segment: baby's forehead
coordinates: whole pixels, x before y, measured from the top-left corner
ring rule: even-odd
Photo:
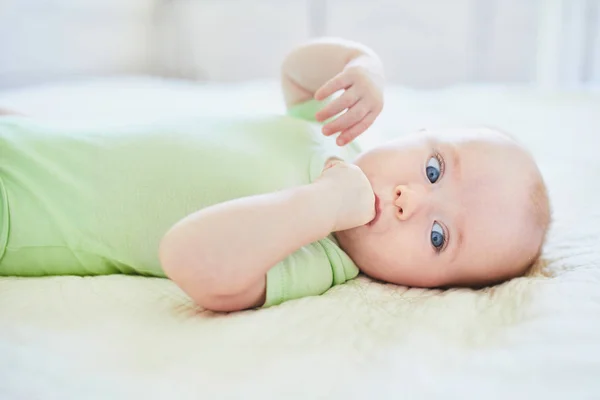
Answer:
[[[465,196],[474,196],[480,198],[487,196],[491,199],[510,194],[517,197],[525,196],[535,176],[535,164],[526,151],[516,144],[505,139],[499,142],[478,140],[463,142],[453,145],[454,164],[458,164],[458,176],[456,181],[460,184],[460,188],[466,192]]]
[[[460,197],[459,203],[471,225],[470,229],[481,233],[486,232],[488,236],[493,231],[499,233],[506,229],[511,232],[515,225],[514,221],[522,220],[529,209],[528,202],[530,190],[535,178],[534,164],[526,151],[512,140],[492,131],[488,132],[473,132],[473,139],[454,143],[456,158],[460,171],[452,178]],[[490,140],[484,140],[484,138],[489,136]]]

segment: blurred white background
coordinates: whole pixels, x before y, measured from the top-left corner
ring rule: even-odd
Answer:
[[[276,78],[281,58],[290,47],[310,37],[327,35],[359,40],[373,47],[384,59],[389,82],[414,87],[438,87],[467,82],[485,82],[538,85],[544,87],[592,86],[600,84],[600,0],[195,0],[0,0],[0,89],[60,79],[89,76],[124,74],[147,74],[200,80],[227,81]]]

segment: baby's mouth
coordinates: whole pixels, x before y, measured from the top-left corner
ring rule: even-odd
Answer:
[[[376,223],[379,218],[381,214],[381,205],[379,197],[375,194],[375,216],[368,224],[367,222],[367,226],[372,226]]]

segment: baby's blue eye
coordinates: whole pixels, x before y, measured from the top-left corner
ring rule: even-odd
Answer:
[[[431,232],[431,244],[433,245],[436,250],[440,250],[443,246],[445,242],[444,232],[443,229],[439,223],[435,222],[434,223]]]
[[[437,157],[433,156],[429,160],[426,167],[426,172],[428,180],[433,184],[434,183],[439,179],[440,175],[440,163]]]

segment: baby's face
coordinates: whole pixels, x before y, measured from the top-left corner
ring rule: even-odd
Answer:
[[[515,143],[503,135],[490,129],[465,129],[421,131],[361,154],[355,161],[369,179],[376,196],[377,216],[370,224],[335,234],[341,245],[364,273],[378,279],[402,285],[429,287],[491,283],[512,277],[535,257],[543,236],[543,230],[530,223],[530,189],[537,170],[531,157]]]

